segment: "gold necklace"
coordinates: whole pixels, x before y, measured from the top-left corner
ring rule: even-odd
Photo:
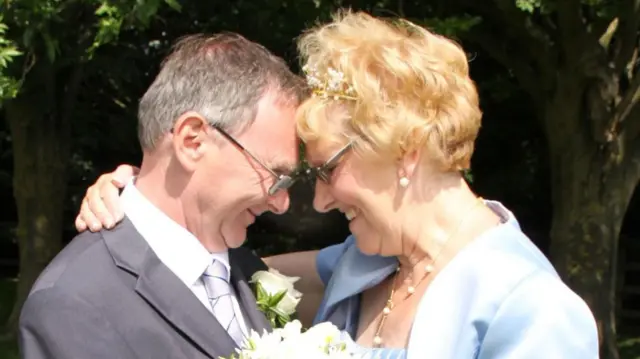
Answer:
[[[381,318],[377,326],[373,340],[374,348],[380,348],[383,342],[381,334],[385,321],[395,306],[393,299],[396,291],[395,287],[400,270],[400,265],[398,265],[395,272],[389,296],[385,306],[382,311]],[[470,216],[468,215],[480,204],[484,204],[483,198],[479,197],[477,199],[471,207],[465,211],[466,215],[461,219],[456,228],[447,238],[434,258],[430,263],[425,266],[425,273],[416,285],[417,287],[427,275],[431,273],[435,270],[435,264],[440,255],[444,250],[451,239],[455,235]],[[415,286],[412,285],[407,288],[407,295],[402,299],[405,300],[415,293]]]

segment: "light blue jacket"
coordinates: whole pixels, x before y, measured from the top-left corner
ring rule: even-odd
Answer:
[[[522,232],[513,214],[498,202],[486,201],[487,205],[503,218],[503,223],[480,236],[466,247],[439,273],[421,299],[410,334],[407,358],[440,359],[591,359],[598,358],[598,337],[594,317],[585,302],[562,282],[548,260]],[[352,235],[345,242],[321,250],[317,258],[318,272],[326,285],[325,295],[314,322],[331,321],[353,337],[357,333],[360,293],[378,284],[395,270],[397,263],[396,257],[367,256],[357,249]]]

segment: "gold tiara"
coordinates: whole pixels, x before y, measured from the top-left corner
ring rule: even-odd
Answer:
[[[312,90],[313,95],[324,98],[330,98],[336,100],[340,99],[351,100],[357,100],[356,93],[352,86],[345,81],[343,73],[330,67],[327,69],[326,73],[321,73],[315,68],[305,65],[302,69],[306,76],[306,79],[308,84]]]

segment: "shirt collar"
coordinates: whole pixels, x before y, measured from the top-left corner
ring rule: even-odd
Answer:
[[[120,196],[122,207],[126,216],[130,219],[136,229],[146,241],[161,261],[182,281],[189,287],[196,283],[204,272],[214,259],[218,260],[224,264],[230,272],[229,257],[227,251],[216,253],[210,253],[194,235],[185,228],[174,221],[148,200],[135,186],[133,179],[126,186]]]

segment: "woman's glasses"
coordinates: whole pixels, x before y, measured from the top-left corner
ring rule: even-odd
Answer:
[[[346,152],[352,148],[353,141],[349,143],[339,150],[321,166],[315,167],[310,168],[306,171],[308,175],[314,176],[319,179],[328,184],[330,184],[332,171],[334,170],[337,165],[339,161]]]

